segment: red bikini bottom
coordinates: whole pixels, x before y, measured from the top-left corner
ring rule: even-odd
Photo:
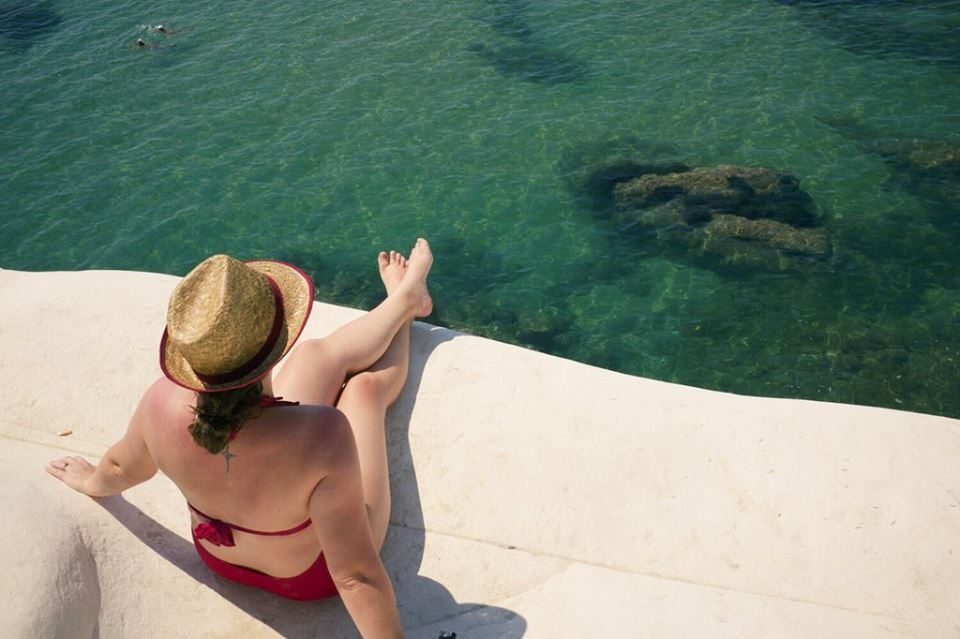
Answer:
[[[336,587],[327,567],[323,552],[319,555],[316,561],[304,572],[294,577],[286,578],[274,577],[252,569],[232,564],[214,556],[202,546],[194,534],[193,540],[198,553],[203,562],[215,573],[231,581],[265,590],[285,598],[304,601],[328,598],[338,595]]]

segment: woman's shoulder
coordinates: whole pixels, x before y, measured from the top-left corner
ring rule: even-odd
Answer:
[[[151,384],[142,397],[139,410],[144,412],[144,415],[154,431],[159,427],[178,425],[185,420],[191,421],[196,400],[196,394],[192,391],[178,386],[164,377],[161,377]]]
[[[162,409],[170,407],[191,407],[195,404],[196,398],[195,392],[177,385],[164,377],[160,377],[152,383],[145,393],[142,401],[154,409]]]
[[[265,409],[259,421],[267,425],[267,430],[277,435],[282,433],[298,445],[307,442],[322,442],[350,430],[349,422],[341,411],[334,407],[318,405],[302,404],[296,406],[284,407],[280,410],[270,409]],[[284,428],[275,428],[281,424]]]

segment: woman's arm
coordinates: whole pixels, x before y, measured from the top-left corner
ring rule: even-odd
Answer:
[[[149,452],[143,434],[147,422],[146,413],[146,394],[131,419],[126,434],[110,448],[96,467],[79,456],[70,456],[51,461],[46,468],[47,472],[56,477],[75,490],[93,497],[107,496],[119,493],[152,477],[157,471],[157,466]]]
[[[315,487],[310,499],[309,512],[330,572],[337,586],[340,596],[363,638],[389,639],[403,636],[393,589],[372,536],[363,495],[359,461],[351,427],[344,416],[338,412],[334,423],[325,429],[323,445],[329,455],[328,473]]]

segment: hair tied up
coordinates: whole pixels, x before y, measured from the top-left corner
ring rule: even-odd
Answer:
[[[196,444],[215,454],[221,453],[226,447],[232,435],[241,429],[244,423],[260,413],[259,403],[262,392],[262,383],[258,382],[252,385],[233,390],[211,393],[198,393],[196,406],[193,410],[195,417],[193,422],[188,428]]]

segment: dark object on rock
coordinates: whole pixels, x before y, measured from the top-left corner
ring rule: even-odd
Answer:
[[[0,5],[0,36],[22,45],[26,45],[54,30],[61,23],[61,16],[49,7],[48,3],[13,2],[8,4]]]
[[[721,165],[716,167],[698,168],[687,171],[664,174],[646,174],[615,187],[616,219],[623,221],[631,217],[629,211],[647,208],[677,199],[683,203],[683,222],[690,224],[706,223],[718,214],[730,214],[750,219],[772,219],[796,227],[812,227],[818,222],[812,199],[799,188],[799,182],[792,176],[761,167],[741,167],[729,165]]]
[[[445,632],[441,632],[437,639],[456,639],[457,635],[455,632],[449,632],[443,631]]]

